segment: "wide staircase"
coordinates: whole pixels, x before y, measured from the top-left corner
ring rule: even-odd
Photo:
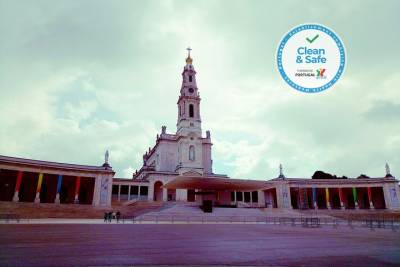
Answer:
[[[9,218],[32,219],[50,218],[85,219],[99,219],[103,218],[105,212],[115,212],[119,211],[123,216],[138,216],[145,213],[159,210],[163,208],[166,204],[162,202],[156,202],[140,201],[133,203],[130,205],[123,205],[120,203],[112,203],[112,207],[94,207],[91,205],[63,204],[45,203],[5,202],[0,201],[0,218]]]
[[[152,212],[156,212],[161,210],[166,207],[168,207],[168,203],[162,202],[150,201],[144,200],[146,201],[142,201],[120,202],[116,202],[112,204],[113,211],[118,210],[122,213],[123,216],[128,217],[138,216],[144,214]]]
[[[265,208],[237,208],[213,207],[212,213],[205,213],[197,206],[186,203],[169,203],[159,209],[147,212],[137,216],[137,221],[151,221],[180,222],[178,221],[187,222],[211,221],[220,222],[258,222],[276,218],[298,218],[303,216],[301,212],[294,210],[267,209]]]
[[[98,207],[94,207],[91,205],[62,204],[46,203],[35,203],[13,202],[0,202],[0,214],[13,214],[17,216],[22,219],[29,219],[52,218],[74,218],[89,219],[102,218],[104,213],[110,209],[108,208]]]

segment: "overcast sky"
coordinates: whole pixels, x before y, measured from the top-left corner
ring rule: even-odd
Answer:
[[[172,134],[176,131],[177,103],[187,46],[191,46],[201,98],[202,131],[212,130],[214,172],[228,174],[231,178],[268,179],[278,176],[278,165],[282,162],[286,177],[310,177],[316,169],[340,175],[357,176],[362,173],[372,176],[384,176],[384,163],[389,162],[393,175],[400,176],[400,30],[399,1],[299,1],[169,1],[0,1],[0,154],[4,155],[70,163],[99,165],[103,163],[105,150],[110,149],[110,163],[117,172],[116,177],[131,177],[134,170],[140,168],[143,152],[154,144],[156,135],[164,124]],[[317,94],[306,94],[298,92],[286,85],[277,72],[275,58],[276,48],[283,35],[292,27],[307,22],[321,23],[333,29],[342,39],[346,47],[348,59],[345,73],[334,87]]]

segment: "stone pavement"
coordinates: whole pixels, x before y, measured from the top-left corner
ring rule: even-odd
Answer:
[[[127,224],[123,225],[107,224],[38,224],[34,225],[0,225],[0,266],[103,266],[154,265],[175,266],[179,265],[244,266],[342,266],[400,266],[400,233],[391,231],[362,229],[307,228],[283,226],[248,224],[233,225],[163,224],[155,225]]]

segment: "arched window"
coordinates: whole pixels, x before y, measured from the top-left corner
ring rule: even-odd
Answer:
[[[195,149],[193,145],[192,144],[189,148],[189,159],[190,161],[194,161],[195,159]]]
[[[192,75],[189,75],[189,82],[192,82]]]
[[[194,117],[194,108],[193,104],[190,104],[189,107],[189,117]]]

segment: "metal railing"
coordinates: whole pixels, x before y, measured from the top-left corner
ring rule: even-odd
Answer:
[[[198,215],[184,215],[180,214],[158,215],[148,215],[144,214],[139,216],[121,216],[117,223],[126,224],[209,224],[261,224],[270,225],[293,226],[298,226],[310,228],[329,227],[337,228],[340,227],[347,227],[352,229],[357,228],[368,228],[372,230],[379,229],[392,229],[394,232],[400,230],[400,218],[369,218],[360,220],[348,219],[341,219],[329,217],[302,216],[300,217],[278,217],[256,216],[228,216],[210,215],[206,216]],[[8,213],[6,214],[0,214],[0,223],[29,223],[31,219],[25,219],[16,214]],[[117,222],[117,219],[112,219],[112,222]]]
[[[135,217],[121,217],[121,223],[127,223],[142,224],[151,223],[156,224],[160,223],[171,224],[183,224],[181,223],[190,224],[190,223],[197,224],[217,223],[240,224],[262,224],[273,225],[300,226],[310,228],[315,228],[325,226],[329,226],[335,228],[339,227],[360,228],[369,228],[372,230],[378,228],[387,229],[391,229],[395,231],[400,230],[400,219],[376,219],[372,218],[361,220],[343,219],[324,217],[309,217],[305,216],[297,217],[271,217],[255,216],[251,217],[245,216],[201,216],[197,215],[193,216],[177,215],[143,215]]]
[[[4,214],[0,214],[0,221],[3,221],[7,223],[12,222],[17,222],[19,223],[21,219],[19,215],[10,213],[6,213]]]

